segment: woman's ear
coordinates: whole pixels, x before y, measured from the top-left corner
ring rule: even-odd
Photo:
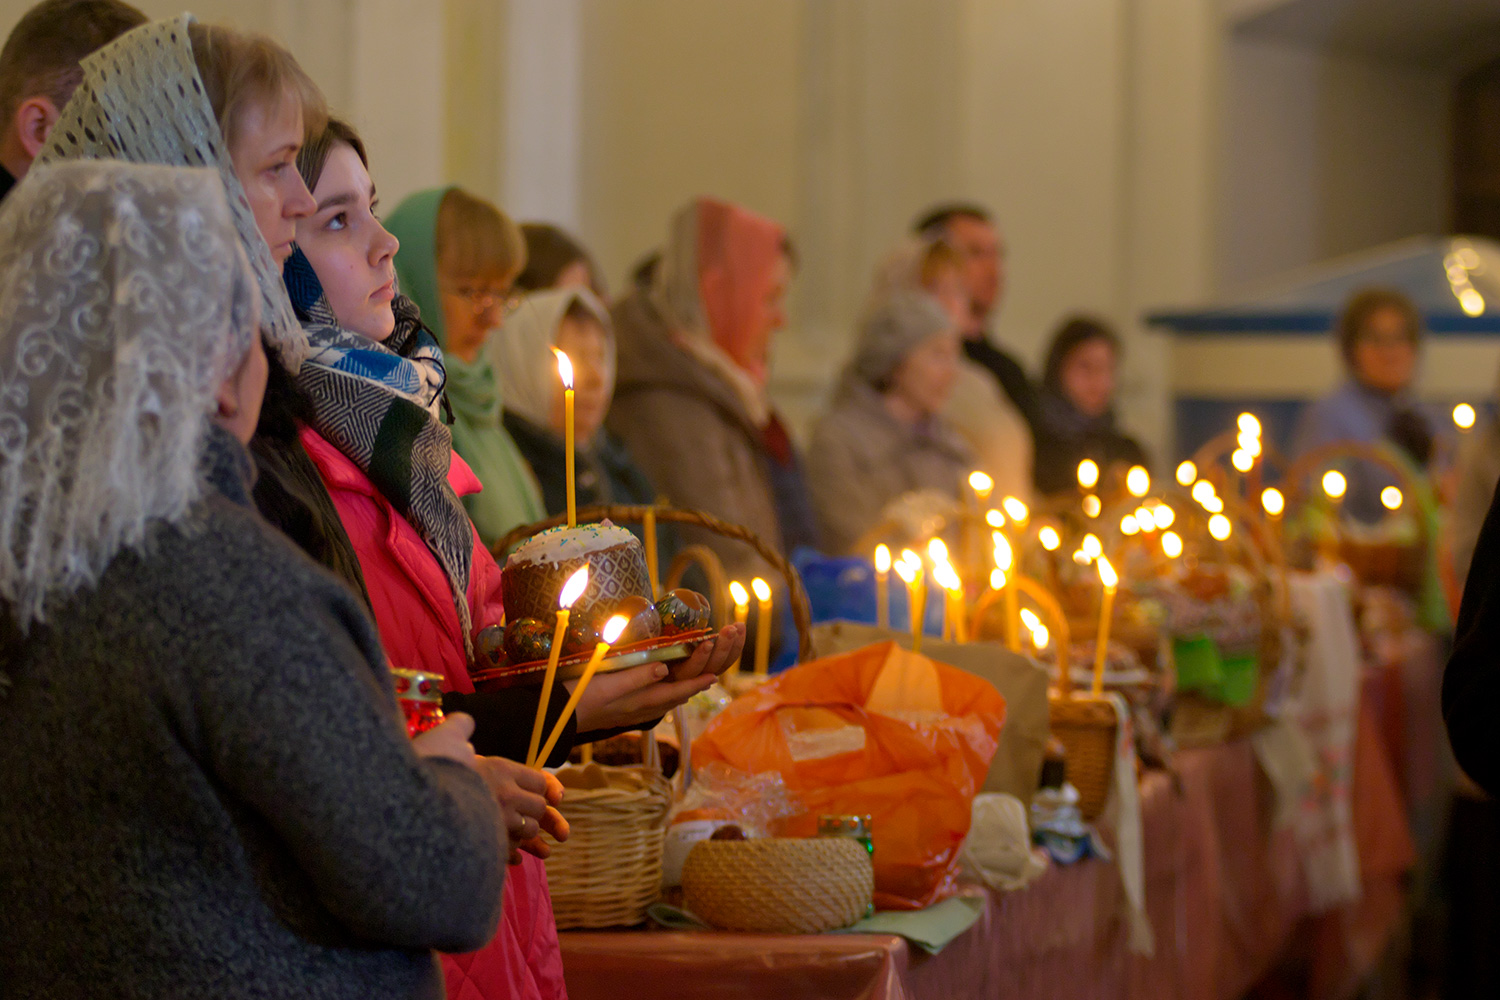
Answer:
[[[49,98],[42,96],[33,96],[22,101],[16,111],[15,120],[16,131],[28,159],[35,159],[45,145],[50,132],[60,116],[58,111]]]

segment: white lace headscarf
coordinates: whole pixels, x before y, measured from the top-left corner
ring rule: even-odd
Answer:
[[[139,163],[215,168],[222,182],[240,239],[260,284],[262,323],[268,342],[275,347],[283,364],[295,374],[309,352],[306,336],[293,311],[278,267],[258,228],[199,75],[188,32],[193,16],[185,14],[136,28],[82,60],[83,80],[62,112],[37,163],[78,159],[114,159]]]
[[[245,355],[257,331],[258,295],[219,178],[212,170],[85,161],[33,168],[0,207],[0,599],[22,630],[45,619],[55,601],[93,583],[121,549],[140,547],[152,520],[180,521],[202,492],[201,457],[218,387]]]

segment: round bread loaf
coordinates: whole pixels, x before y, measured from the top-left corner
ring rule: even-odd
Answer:
[[[558,608],[558,598],[566,581],[586,562],[590,568],[589,585],[572,610],[586,614],[611,614],[622,599],[631,595],[649,598],[651,590],[643,546],[631,532],[606,521],[595,524],[553,528],[534,536],[510,554],[503,573],[502,584],[507,620],[514,621],[528,617],[550,622]]]

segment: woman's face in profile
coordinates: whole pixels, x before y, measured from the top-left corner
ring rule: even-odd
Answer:
[[[258,228],[270,249],[272,257],[278,267],[292,254],[297,221],[313,212],[315,204],[296,166],[296,158],[303,142],[303,120],[301,104],[288,93],[279,103],[250,102],[233,123],[233,135],[228,138],[229,151],[235,174],[244,190]]]
[[[1380,392],[1394,393],[1407,389],[1415,378],[1418,353],[1414,337],[1403,312],[1393,306],[1375,310],[1365,319],[1354,345],[1352,363],[1355,377],[1363,384]]]
[[[1060,379],[1063,392],[1074,408],[1087,417],[1098,418],[1108,412],[1112,404],[1116,385],[1116,358],[1114,348],[1102,337],[1083,341],[1069,353],[1061,369]]]

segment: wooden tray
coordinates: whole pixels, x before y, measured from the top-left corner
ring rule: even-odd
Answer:
[[[652,662],[667,662],[687,657],[698,643],[713,636],[716,630],[708,628],[654,638],[615,648],[612,655],[602,660],[597,669],[599,673],[617,671]],[[542,684],[548,661],[537,660],[518,664],[508,664],[471,673],[471,678],[477,690],[488,691],[529,684]],[[581,676],[592,654],[590,650],[570,655],[559,659],[556,677],[559,682]]]

